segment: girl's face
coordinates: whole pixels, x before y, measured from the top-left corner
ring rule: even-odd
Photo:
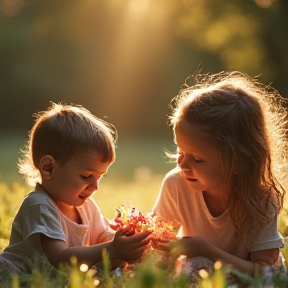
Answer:
[[[200,137],[195,129],[195,133],[187,133],[187,128],[176,126],[175,131],[175,139],[178,149],[179,156],[177,161],[178,165],[181,169],[184,176],[191,189],[197,192],[205,191],[207,195],[223,196],[224,190],[224,176],[221,170],[218,158],[215,152],[215,147],[206,140]]]
[[[99,187],[100,178],[105,174],[112,163],[102,162],[101,155],[93,153],[82,156],[84,157],[73,158],[63,165],[58,165],[56,161],[55,165],[54,165],[48,193],[52,197],[56,203],[62,203],[77,207],[83,205],[87,198],[91,196]]]

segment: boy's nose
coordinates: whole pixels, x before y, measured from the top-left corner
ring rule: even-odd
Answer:
[[[90,185],[89,185],[91,189],[96,190],[98,190],[99,186],[99,179],[95,180],[97,179],[93,179],[92,181],[91,179]]]

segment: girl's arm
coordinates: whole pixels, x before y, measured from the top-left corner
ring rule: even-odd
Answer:
[[[279,249],[270,249],[252,252],[250,254],[251,261],[240,258],[234,255],[228,253],[215,246],[199,236],[194,236],[196,237],[191,237],[173,240],[168,243],[159,243],[160,248],[164,250],[169,251],[174,254],[179,255],[185,255],[189,258],[200,256],[205,257],[213,261],[217,261],[218,260],[224,263],[228,263],[233,265],[237,269],[241,271],[250,275],[253,275],[255,267],[255,263],[259,264],[263,266],[270,265],[274,265],[277,260],[279,253]]]
[[[136,235],[129,236],[125,236],[129,231],[124,229],[116,232],[113,240],[99,244],[90,246],[83,246],[67,247],[67,243],[61,240],[53,239],[41,234],[41,242],[42,248],[48,259],[51,264],[56,267],[61,263],[70,262],[71,257],[75,256],[80,264],[86,263],[89,267],[102,260],[102,251],[105,247],[109,254],[111,261],[119,259],[124,260],[135,260],[141,257],[149,241],[148,237],[150,233],[145,231]]]

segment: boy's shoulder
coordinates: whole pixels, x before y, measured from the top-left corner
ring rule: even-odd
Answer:
[[[56,205],[54,202],[45,192],[37,190],[35,190],[31,192],[24,198],[22,205],[29,206],[45,204],[46,205]]]

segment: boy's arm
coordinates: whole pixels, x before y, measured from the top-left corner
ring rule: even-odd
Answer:
[[[74,256],[77,258],[79,264],[86,263],[89,267],[98,262],[102,261],[102,250],[106,248],[110,256],[111,261],[118,259],[125,260],[135,260],[141,257],[142,254],[145,250],[146,246],[149,242],[149,239],[146,239],[150,232],[143,232],[136,235],[128,236],[124,236],[127,234],[127,230],[121,230],[117,231],[113,240],[99,244],[90,246],[82,246],[68,247],[64,241],[50,238],[41,233],[41,242],[42,248],[48,259],[51,264],[56,267],[61,263],[70,262],[71,257]]]

